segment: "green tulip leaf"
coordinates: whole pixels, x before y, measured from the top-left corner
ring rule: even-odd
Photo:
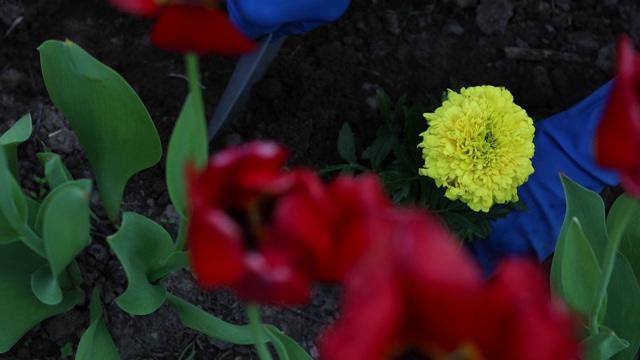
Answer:
[[[630,343],[628,348],[616,354],[612,359],[615,360],[629,360],[634,358],[640,346],[640,288],[630,265],[627,259],[622,254],[618,253],[610,282],[607,291],[608,296],[606,306],[606,314],[603,324],[614,331],[620,337]]]
[[[45,264],[33,273],[31,277],[31,285],[33,292],[39,300],[48,305],[57,305],[63,300],[63,293],[58,281],[57,276],[53,275],[51,268],[49,264]]]
[[[127,290],[116,299],[116,303],[125,311],[134,315],[146,315],[158,309],[163,303],[167,294],[166,285],[152,283],[150,276],[163,266],[167,259],[173,251],[173,242],[170,235],[157,223],[137,213],[124,212],[122,225],[117,233],[109,237],[107,241],[124,268],[128,281]]]
[[[43,303],[33,293],[31,287],[31,275],[46,264],[46,260],[31,250],[21,242],[18,242],[6,245],[0,245],[0,296],[0,324],[11,324],[0,326],[0,353],[6,352],[31,328],[47,318],[71,310],[83,297],[82,292],[77,288],[63,291],[63,300],[56,305],[51,306]]]
[[[51,152],[42,152],[37,154],[37,158],[45,170],[45,177],[50,188],[52,190],[65,183],[73,180],[73,178],[61,159],[59,155]]]
[[[562,174],[560,175],[565,194],[567,206],[564,222],[560,234],[561,236],[565,224],[575,217],[579,219],[583,231],[592,247],[600,265],[603,265],[603,259],[608,239],[608,235],[605,217],[604,203],[600,195],[583,187]]]
[[[161,156],[161,146],[158,134],[144,105],[128,83],[117,73],[94,58],[78,46],[70,41],[63,42],[50,40],[45,42],[39,47],[42,73],[49,96],[56,107],[70,122],[90,162],[106,213],[111,220],[115,220],[118,216],[125,185],[132,175],[157,163]]]
[[[166,176],[168,192],[171,200],[176,210],[183,218],[187,217],[185,212],[186,202],[186,182],[185,165],[190,162],[196,169],[200,169],[206,164],[208,152],[208,148],[206,122],[202,100],[203,99],[191,93],[187,98],[184,104],[173,131],[169,143],[167,153]]]
[[[28,207],[26,198],[19,185],[9,169],[6,152],[3,146],[0,146],[0,245],[14,242],[20,239],[28,230],[26,225],[28,220]],[[29,245],[34,246],[36,251],[41,254],[44,254],[43,244],[39,242],[35,242]]]
[[[45,199],[41,205],[36,222],[36,228],[42,235],[45,245],[46,252],[54,277],[57,277],[90,242],[90,211],[89,204],[92,186],[90,180],[86,179],[67,182],[54,189]]]
[[[172,308],[176,311],[183,325],[204,334],[220,340],[235,344],[247,345],[254,344],[254,336],[251,327],[247,325],[236,325],[228,323],[216,317],[188,302],[168,292],[167,297],[167,301]]]
[[[581,342],[581,347],[586,350],[586,354],[587,356],[585,360],[595,360],[610,359],[612,356],[629,347],[629,343],[625,340],[618,337],[612,330],[601,325],[599,334],[593,334]]]
[[[268,335],[278,354],[280,360],[312,360],[313,358],[294,340],[278,329],[274,327],[265,326],[265,331]]]
[[[18,173],[17,150],[18,145],[26,141],[30,137],[32,130],[32,122],[30,114],[26,114],[20,119],[6,132],[0,137],[0,145],[5,148],[9,168],[16,179],[19,179]]]
[[[148,278],[152,281],[160,281],[179,269],[188,268],[189,266],[189,261],[188,252],[184,251],[174,251],[164,260],[161,263],[160,267],[149,274]]]
[[[94,359],[115,360],[120,360],[116,345],[111,337],[102,317],[102,308],[100,302],[100,290],[97,288],[93,291],[90,305],[91,319],[91,324],[80,339],[77,350],[75,359],[90,360]]]
[[[619,250],[627,259],[634,271],[636,279],[640,279],[640,221],[627,221],[625,225],[622,218],[627,216],[631,219],[640,219],[640,201],[626,194],[622,194],[613,204],[607,217],[607,227],[612,239],[615,234],[620,234],[622,238]]]
[[[589,314],[593,297],[601,274],[601,270],[594,252],[582,229],[581,223],[575,216],[569,223],[565,223],[557,244],[551,273],[555,291],[564,298],[567,303],[575,310],[583,314]]]

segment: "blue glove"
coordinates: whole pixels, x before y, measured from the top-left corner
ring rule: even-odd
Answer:
[[[285,35],[303,34],[327,22],[333,21],[340,17],[348,7],[350,0],[228,0],[227,5],[230,21],[248,37],[254,39],[269,33],[274,33],[275,39]]]
[[[600,192],[606,184],[615,186],[620,182],[617,173],[600,168],[595,164],[592,146],[595,133],[614,80],[612,80],[571,108],[561,113],[535,123],[536,130],[534,139],[535,151],[532,161],[534,172],[518,190],[519,197],[524,200],[529,212],[515,211],[491,224],[493,232],[487,239],[475,241],[468,246],[479,260],[487,273],[491,273],[497,261],[502,257],[512,255],[536,255],[539,261],[543,261],[554,252],[557,239],[564,219],[566,208],[565,198],[558,172],[566,174],[570,179],[595,192]]]

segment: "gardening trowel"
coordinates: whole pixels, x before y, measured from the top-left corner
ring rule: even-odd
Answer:
[[[247,101],[251,89],[254,84],[263,77],[266,71],[277,54],[286,37],[283,36],[272,42],[273,34],[270,33],[257,41],[258,49],[256,52],[242,56],[239,60],[234,70],[210,122],[208,126],[208,138],[210,142],[216,134],[230,124]]]

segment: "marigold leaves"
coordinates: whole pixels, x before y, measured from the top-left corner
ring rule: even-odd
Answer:
[[[161,146],[158,134],[144,105],[128,83],[112,69],[101,63],[72,42],[47,41],[39,47],[43,78],[50,97],[58,110],[68,119],[85,151],[92,168],[105,210],[110,219],[114,220],[118,217],[121,201],[126,183],[132,175],[157,163],[161,155]]]
[[[37,299],[31,288],[31,274],[46,263],[45,259],[37,254],[19,241],[8,245],[0,245],[0,289],[0,324],[11,324],[11,326],[0,326],[0,353],[10,350],[21,337],[30,329],[45,319],[55,315],[69,311],[83,298],[82,292],[76,288],[63,291],[63,299],[57,305],[48,305]]]
[[[350,126],[346,121],[342,126],[338,134],[337,147],[340,157],[346,161],[350,164],[354,164],[358,162],[357,161],[354,136]]]
[[[139,214],[131,212],[124,212],[122,226],[116,234],[108,237],[107,241],[124,268],[128,281],[127,288],[124,293],[116,299],[116,303],[125,311],[133,315],[147,315],[157,310],[165,300],[167,293],[165,284],[156,284],[151,282],[150,275],[161,268],[173,251],[173,241],[164,228],[155,222]]]

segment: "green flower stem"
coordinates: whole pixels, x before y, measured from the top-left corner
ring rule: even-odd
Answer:
[[[268,350],[264,337],[264,333],[262,328],[262,324],[260,320],[259,307],[257,304],[247,304],[247,314],[249,321],[251,327],[254,334],[255,346],[259,356],[260,360],[273,360]]]
[[[624,230],[635,212],[629,209],[629,211],[625,211],[617,231],[610,236],[605,250],[604,259],[604,263],[602,268],[602,272],[592,303],[589,316],[589,326],[590,334],[599,334],[598,323],[598,316],[600,313],[607,291],[615,265],[616,257],[624,234]],[[638,206],[638,202],[634,202],[632,207]]]
[[[178,229],[178,233],[176,241],[174,248],[174,251],[183,251],[185,246],[187,234],[188,225],[189,223],[187,219],[181,217],[180,220]]]
[[[199,58],[197,54],[191,53],[187,53],[185,56],[185,60],[187,76],[189,84],[190,93],[194,95],[199,100],[200,104],[203,104],[201,87],[200,86]],[[203,111],[204,114],[204,108]]]

